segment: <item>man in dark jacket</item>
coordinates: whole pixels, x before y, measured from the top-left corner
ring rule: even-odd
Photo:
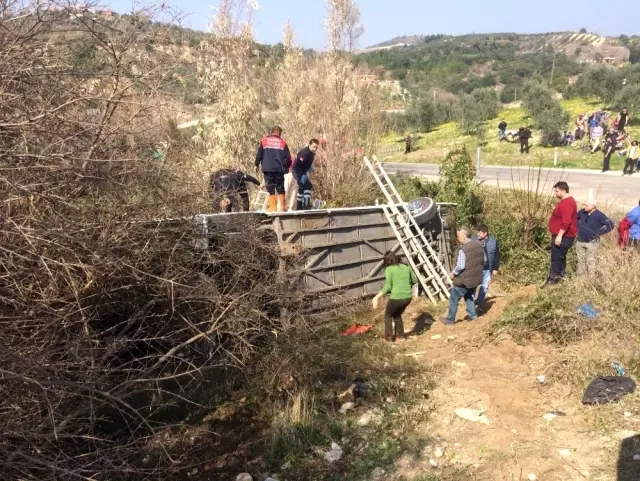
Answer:
[[[482,282],[476,300],[476,305],[480,306],[484,304],[487,292],[491,283],[492,277],[497,274],[500,266],[500,255],[498,242],[495,237],[489,236],[488,227],[482,223],[477,229],[477,238],[483,246],[484,250],[484,260]]]
[[[518,134],[520,145],[520,152],[521,154],[525,153],[529,154],[529,140],[532,135],[531,130],[527,127],[520,127]]]
[[[629,119],[628,110],[627,108],[623,108],[618,118],[618,126],[617,126],[619,131],[624,132]]]
[[[578,224],[576,248],[577,256],[577,275],[592,274],[596,273],[597,251],[600,245],[601,236],[606,234],[614,229],[615,223],[604,214],[596,208],[596,201],[591,197],[585,202],[584,208],[577,212],[577,220]]]
[[[453,281],[453,286],[450,295],[449,307],[447,315],[440,320],[444,323],[453,325],[455,321],[459,301],[464,298],[469,319],[474,321],[478,317],[474,300],[475,289],[482,283],[482,277],[484,261],[484,250],[482,244],[477,240],[471,239],[471,229],[465,226],[461,226],[456,233],[457,239],[461,246],[458,252],[456,266],[449,275]]]
[[[213,203],[213,212],[232,212],[234,198],[237,194],[241,199],[244,211],[249,211],[249,200],[246,182],[250,182],[258,186],[261,185],[259,181],[253,177],[242,172],[229,169],[221,169],[211,174],[209,187]]]
[[[281,211],[286,211],[285,183],[284,178],[285,174],[288,173],[291,166],[291,155],[286,141],[281,137],[282,131],[281,127],[275,126],[272,130],[271,134],[261,139],[258,149],[255,162],[256,170],[262,165],[262,169],[268,194],[269,194],[267,212],[274,212],[277,208],[279,202]]]
[[[318,139],[311,139],[308,146],[301,150],[297,155],[292,168],[292,173],[298,184],[297,203],[296,210],[307,210],[311,208],[311,198],[313,186],[309,179],[309,175],[312,171],[312,167],[315,155],[318,149],[319,143]]]
[[[412,144],[412,138],[410,134],[409,133],[405,139],[405,144],[406,148],[405,149],[405,155],[410,153],[411,152]]]
[[[607,133],[605,138],[604,153],[602,172],[610,171],[610,159],[612,155],[616,148],[617,144],[618,134],[616,130],[612,129]]]

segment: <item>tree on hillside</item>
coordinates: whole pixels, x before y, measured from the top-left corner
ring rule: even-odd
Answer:
[[[548,87],[545,84],[532,81],[525,83],[522,97],[523,105],[530,116],[535,118],[540,112],[551,109],[557,102],[553,99],[553,91]]]
[[[427,132],[436,125],[438,120],[436,109],[432,100],[422,99],[417,102],[412,103],[408,109],[407,116],[410,124],[422,131]]]
[[[614,103],[617,109],[628,108],[632,113],[632,115],[637,116],[640,112],[640,84],[634,84],[632,85],[627,85],[616,95]]]
[[[496,117],[500,110],[501,105],[496,90],[489,88],[475,90],[470,94],[463,95],[460,99],[460,122],[461,130],[466,134],[477,132],[484,122]]]
[[[564,110],[558,101],[554,97],[553,91],[545,84],[533,81],[529,81],[525,86],[523,96],[523,104],[529,114],[533,119],[536,127],[542,134],[541,141],[542,145],[549,146],[558,145],[562,132],[567,129],[570,119],[570,114]]]
[[[565,111],[557,101],[550,107],[537,113],[535,117],[535,126],[541,133],[541,144],[545,146],[557,146],[564,130],[566,130],[570,122],[571,118],[569,112]]]
[[[608,104],[614,100],[619,90],[622,88],[623,80],[622,72],[618,70],[605,66],[590,67],[582,73],[573,87],[572,92],[578,96],[587,97],[595,96],[604,102]]]

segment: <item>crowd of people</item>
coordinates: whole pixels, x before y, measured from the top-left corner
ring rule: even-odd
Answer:
[[[232,212],[235,198],[240,197],[244,211],[249,211],[249,202],[247,182],[263,187],[268,192],[266,212],[287,211],[285,183],[285,175],[290,171],[298,186],[296,210],[307,210],[311,208],[311,204],[313,185],[310,180],[310,176],[313,170],[313,162],[320,143],[317,139],[311,139],[306,147],[300,150],[295,157],[291,155],[287,142],[282,138],[282,129],[276,125],[269,135],[262,138],[259,144],[255,161],[256,172],[262,171],[264,182],[260,182],[255,178],[239,170],[227,169],[221,169],[211,174],[209,186],[214,212]]]
[[[640,170],[640,149],[638,145],[638,140],[631,138],[626,129],[630,121],[628,108],[624,108],[614,117],[604,110],[598,110],[589,114],[580,114],[576,120],[574,132],[565,131],[558,137],[557,146],[570,146],[575,142],[584,140],[589,142],[589,150],[593,154],[601,150],[603,154],[602,172],[609,171],[611,158],[616,151],[625,158],[625,164],[622,175],[631,175],[635,172]],[[516,131],[508,131],[506,122],[503,118],[498,125],[498,138],[500,142],[506,141],[520,143],[520,154],[529,153],[529,141],[532,135],[530,127],[521,127]]]
[[[497,274],[500,267],[500,251],[497,239],[489,234],[488,226],[478,225],[476,235],[472,237],[471,228],[462,225],[456,232],[457,240],[461,245],[456,258],[456,264],[450,274],[453,286],[451,290],[449,308],[446,316],[440,320],[446,324],[454,325],[459,302],[464,299],[466,303],[468,318],[475,321],[478,317],[478,309],[482,309],[486,302],[486,296],[493,277]],[[400,259],[395,253],[389,251],[384,255],[385,275],[385,283],[383,289],[373,298],[373,307],[377,308],[380,298],[388,294],[389,298],[385,311],[385,341],[392,342],[407,340],[401,315],[412,301],[412,288],[418,281],[410,267],[402,263]]]
[[[503,118],[498,125],[498,139],[500,143],[504,141],[518,143],[520,144],[520,154],[529,154],[530,150],[529,141],[532,136],[532,132],[530,126],[522,126],[516,131],[508,131],[507,129],[508,125]]]
[[[581,114],[576,121],[575,140],[581,140],[585,137],[589,139],[591,146],[590,153],[595,153],[601,149],[603,153],[603,159],[602,172],[610,171],[611,156],[618,150],[620,155],[626,157],[625,166],[623,170],[623,175],[632,175],[634,171],[640,170],[640,149],[638,149],[638,141],[630,137],[626,129],[630,120],[628,108],[623,108],[615,118],[611,117],[608,112],[599,110],[589,114]]]
[[[580,211],[567,182],[561,181],[554,184],[554,194],[558,201],[548,221],[548,229],[551,235],[551,254],[549,273],[542,289],[560,283],[566,275],[567,252],[575,245],[577,257],[577,276],[597,274],[597,253],[603,237],[616,229],[616,223],[597,208],[597,200],[591,196],[584,202]],[[453,285],[451,289],[447,314],[439,320],[449,326],[455,323],[459,302],[465,300],[467,319],[471,321],[478,319],[479,311],[486,303],[486,296],[493,277],[498,273],[500,266],[500,252],[498,240],[490,235],[487,225],[478,225],[475,237],[468,226],[460,226],[455,234],[460,246],[456,256],[456,263],[450,274]],[[411,302],[412,287],[418,282],[411,268],[402,263],[397,255],[387,251],[384,257],[386,283],[384,287],[374,298],[373,304],[376,308],[380,298],[389,293],[385,316],[385,340],[394,341],[406,339],[402,318],[403,312]],[[640,248],[640,200],[638,204],[617,225],[618,245],[623,248]]]

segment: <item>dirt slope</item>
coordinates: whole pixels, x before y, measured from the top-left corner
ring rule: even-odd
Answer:
[[[509,301],[505,298],[493,299],[489,312],[475,322],[460,321],[456,326],[446,326],[438,322],[432,325],[429,330],[411,341],[397,345],[398,355],[414,355],[419,361],[432,366],[437,373],[437,386],[429,402],[433,410],[429,423],[421,427],[426,435],[437,440],[419,459],[403,458],[397,462],[397,475],[416,480],[427,473],[445,481],[461,479],[488,480],[526,480],[533,473],[538,480],[557,481],[586,479],[613,480],[607,473],[615,467],[616,459],[602,459],[605,447],[614,441],[593,433],[584,408],[580,403],[581,393],[573,392],[571,387],[551,382],[540,383],[535,377],[546,372],[558,356],[558,349],[538,341],[522,347],[505,335],[489,342],[485,329],[500,316]],[[488,425],[461,419],[454,413],[457,408],[468,408],[484,412],[489,421]],[[407,319],[426,316],[419,306],[414,306]],[[444,446],[444,457],[437,459],[433,454],[434,445]],[[563,413],[551,421],[543,419],[544,414],[555,411]],[[529,295],[533,289],[525,288],[516,295]],[[428,465],[430,457],[438,462],[437,469]],[[465,314],[463,308],[458,314],[460,320]]]

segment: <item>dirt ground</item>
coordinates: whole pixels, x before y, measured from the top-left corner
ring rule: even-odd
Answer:
[[[476,322],[464,321],[465,312],[462,304],[456,326],[447,326],[432,319],[420,304],[412,305],[405,316],[408,321],[426,321],[427,329],[424,333],[394,347],[398,356],[413,356],[420,362],[433,368],[436,373],[437,387],[428,401],[432,413],[427,424],[419,428],[434,441],[419,457],[402,457],[396,464],[397,476],[407,479],[439,479],[443,481],[463,479],[486,480],[528,480],[558,481],[591,479],[601,481],[627,481],[640,480],[640,462],[637,462],[637,474],[617,475],[618,449],[623,438],[632,438],[640,428],[637,415],[626,420],[628,429],[605,432],[594,428],[593,409],[581,405],[582,392],[577,392],[567,383],[556,381],[549,375],[561,356],[561,349],[539,340],[520,345],[506,334],[490,339],[485,328],[498,319],[513,296],[489,299],[489,311]],[[461,419],[454,411],[463,407],[485,415],[488,424]],[[536,288],[523,288],[515,296],[529,296]],[[445,453],[438,459],[435,447],[441,447]],[[536,378],[541,375],[548,377],[543,383]],[[437,468],[430,465],[429,460],[437,462]]]

